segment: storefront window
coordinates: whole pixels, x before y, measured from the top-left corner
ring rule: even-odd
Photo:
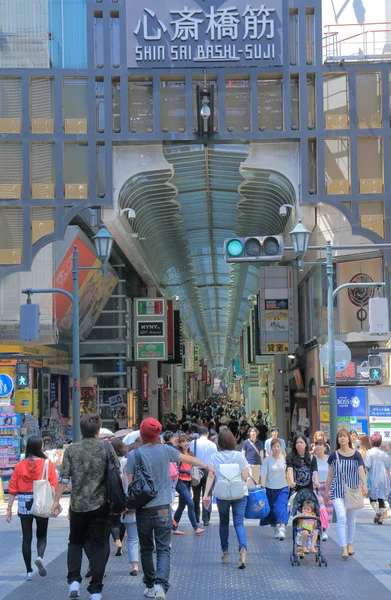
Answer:
[[[349,138],[325,138],[325,164],[326,186],[326,190],[328,194],[348,194],[350,190],[350,142]]]
[[[55,197],[55,189],[54,144],[52,143],[37,142],[31,144],[31,194],[32,198],[40,198],[49,199]]]
[[[383,157],[382,138],[378,137],[361,137],[357,139],[358,147],[358,170],[360,185],[360,193],[365,194],[378,194],[383,192]]]
[[[356,91],[357,113],[357,122],[359,128],[379,128],[382,126],[381,111],[381,76],[379,72],[369,72],[365,73],[356,73]]]
[[[324,109],[324,126],[326,130],[347,129],[349,126],[349,112],[348,89],[348,82],[346,74],[336,74],[330,75],[328,74],[324,76],[323,83]]]
[[[361,226],[366,228],[376,233],[384,238],[384,203],[385,202],[381,201],[369,202],[359,202],[359,210],[360,222]]]
[[[22,144],[18,142],[6,142],[4,143],[0,143],[0,199],[17,199],[22,197],[23,164],[22,157]]]

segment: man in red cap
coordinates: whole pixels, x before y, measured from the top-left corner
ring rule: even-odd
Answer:
[[[172,490],[169,466],[171,462],[179,462],[183,461],[206,470],[209,466],[192,456],[182,454],[174,447],[167,445],[162,445],[159,438],[162,428],[160,422],[153,418],[146,418],[141,422],[140,433],[143,443],[139,450],[146,468],[153,478],[158,495],[152,501],[136,512],[137,524],[140,546],[141,559],[146,587],[144,594],[147,598],[155,598],[166,599],[166,593],[169,588],[170,560],[170,548],[172,524],[171,508],[172,496]],[[128,479],[130,484],[135,472],[135,461],[134,450],[129,454],[127,466]],[[153,558],[154,539],[156,543],[157,563],[155,570]]]

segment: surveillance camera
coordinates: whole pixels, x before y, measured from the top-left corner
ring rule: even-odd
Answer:
[[[200,112],[201,116],[204,120],[208,120],[210,117],[211,116],[211,112],[209,107],[207,104],[203,104]]]
[[[279,209],[279,215],[282,216],[286,216],[288,211],[287,212],[287,207],[285,206],[281,206]]]

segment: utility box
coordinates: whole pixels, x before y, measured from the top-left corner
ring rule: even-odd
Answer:
[[[369,301],[369,331],[371,335],[389,335],[389,317],[388,302],[387,298],[370,298]]]
[[[38,341],[39,339],[40,328],[39,327],[39,321],[40,309],[39,304],[25,304],[20,306],[20,340],[29,341]]]

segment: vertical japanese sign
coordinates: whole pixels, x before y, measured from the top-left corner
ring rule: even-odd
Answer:
[[[170,4],[156,0],[148,0],[144,3],[135,4],[132,0],[127,0],[127,63],[128,68],[180,67],[208,67],[212,64],[233,67],[282,65],[282,0],[270,0],[264,3],[241,0],[222,6],[221,0],[205,0],[201,3],[196,0],[171,0]]]
[[[194,345],[194,372],[196,373],[200,373],[200,346],[198,345]]]
[[[134,322],[135,348],[135,360],[145,361],[146,360],[167,360],[167,324],[165,300],[162,298],[135,298]]]
[[[260,287],[259,302],[261,354],[270,354],[294,352],[295,348],[294,292],[293,285],[293,271],[292,267],[260,267]]]
[[[149,390],[149,367],[147,362],[145,362],[142,366],[142,396],[143,412],[148,412]]]
[[[193,341],[189,340],[187,341],[186,342],[185,361],[186,367],[186,372],[194,372],[194,345]]]

